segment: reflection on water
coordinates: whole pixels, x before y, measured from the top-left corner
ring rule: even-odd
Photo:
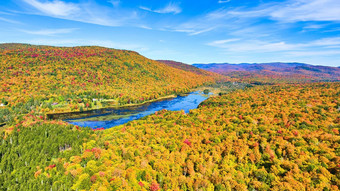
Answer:
[[[185,96],[179,96],[175,98],[154,102],[139,106],[131,108],[111,109],[111,113],[107,114],[102,114],[94,116],[81,118],[77,119],[72,119],[64,120],[69,123],[80,126],[84,127],[99,128],[103,127],[104,128],[108,128],[123,124],[133,120],[135,120],[154,113],[163,109],[170,110],[174,111],[183,110],[188,113],[190,109],[195,109],[202,101],[206,100],[209,96],[205,95],[201,92],[193,92]]]

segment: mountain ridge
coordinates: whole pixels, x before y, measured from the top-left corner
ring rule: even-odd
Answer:
[[[253,78],[269,78],[265,81],[275,80],[274,81],[280,78],[283,80],[302,82],[303,81],[307,82],[310,81],[340,81],[340,67],[325,66],[319,65],[312,65],[304,63],[294,62],[271,62],[269,63],[244,63],[236,64],[222,63],[200,64],[193,64],[193,66],[203,69],[221,74],[239,79],[246,78],[253,80],[256,80]]]

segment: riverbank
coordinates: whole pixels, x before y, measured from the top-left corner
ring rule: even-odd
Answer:
[[[217,96],[222,92],[227,92],[227,90],[235,89],[239,89],[238,84],[240,83],[221,83],[217,84],[211,85],[206,85],[198,87],[192,89],[188,92],[186,93],[182,93],[178,95],[170,94],[172,95],[165,96],[155,99],[146,101],[142,103],[127,104],[118,106],[98,106],[94,109],[89,109],[82,111],[76,111],[56,112],[52,112],[46,113],[48,119],[62,119],[60,120],[69,119],[74,119],[88,117],[92,116],[112,113],[113,108],[114,109],[133,109],[134,107],[138,107],[147,104],[168,99],[175,98],[178,96],[185,96],[193,92],[199,91],[203,92],[205,89],[209,90],[209,97],[212,96]],[[107,101],[108,100],[103,100],[103,102]]]
[[[170,94],[172,95],[165,96],[155,99],[146,101],[142,103],[127,104],[119,106],[112,106],[100,107],[93,109],[89,109],[82,111],[61,112],[52,112],[46,113],[47,118],[50,119],[62,119],[60,120],[67,119],[71,119],[78,118],[87,117],[95,115],[111,113],[112,111],[110,110],[115,109],[130,109],[154,102],[169,99],[176,98],[177,96],[178,95]]]
[[[175,98],[154,102],[141,106],[131,107],[123,109],[117,109],[107,110],[107,114],[98,113],[92,116],[86,117],[81,117],[74,119],[66,119],[65,121],[71,124],[76,125],[80,127],[90,127],[93,129],[103,128],[105,129],[128,123],[128,122],[133,121],[163,110],[178,111],[182,111],[185,113],[189,113],[191,109],[196,109],[199,104],[205,100],[209,98],[209,95],[204,94],[200,91],[195,91],[197,92],[192,92],[185,95],[179,95]]]

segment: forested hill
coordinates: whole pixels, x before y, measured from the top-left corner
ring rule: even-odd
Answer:
[[[278,82],[282,81],[287,82],[299,82],[322,81],[340,81],[340,67],[318,66],[301,63],[286,63],[276,62],[274,63],[260,63],[248,64],[250,63],[234,64],[225,63],[219,64],[214,63],[210,64],[192,64],[195,66],[202,69],[209,71],[215,72],[245,81],[252,82],[256,81],[261,82]]]
[[[213,72],[208,71],[203,69],[201,69],[192,65],[187,64],[180,62],[173,61],[169,60],[156,60],[163,63],[164,63],[169,66],[180,69],[186,71],[192,72],[198,74],[198,75],[209,76],[219,79],[217,78],[223,78],[220,74]]]
[[[61,107],[65,106],[77,111],[81,106],[90,107],[93,105],[92,100],[101,99],[109,99],[113,103],[120,105],[132,103],[140,103],[148,100],[152,100],[164,96],[189,91],[189,89],[206,83],[212,83],[216,80],[215,76],[203,75],[194,72],[182,70],[147,58],[133,51],[112,49],[108,48],[94,46],[74,47],[63,47],[39,46],[24,44],[0,44],[0,98],[1,105],[14,105],[23,104],[33,97],[40,106],[43,102],[54,103]],[[46,110],[52,109],[47,107]]]

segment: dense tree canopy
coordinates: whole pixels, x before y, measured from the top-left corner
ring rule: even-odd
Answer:
[[[164,96],[188,91],[192,88],[205,84],[210,84],[226,78],[177,63],[167,63],[168,65],[147,59],[134,52],[96,47],[78,47],[68,48],[11,44],[0,45],[0,124],[7,123],[0,131],[0,190],[7,190],[204,190],[338,190],[340,183],[340,83],[285,84],[269,86],[253,86],[246,83],[232,82],[210,86],[219,88],[238,87],[239,90],[226,91],[201,103],[198,109],[191,110],[187,114],[182,111],[173,112],[164,110],[138,120],[106,130],[100,128],[94,131],[87,128],[80,128],[61,121],[46,120],[45,112],[78,111],[99,107],[141,103]],[[267,83],[268,79],[262,79],[244,78],[243,81]]]
[[[19,125],[11,131],[13,132],[5,138],[1,136],[0,149],[0,154],[1,158],[0,163],[0,190],[51,190],[61,190],[63,189],[68,190],[72,185],[72,177],[67,177],[60,173],[63,171],[63,161],[67,161],[75,155],[79,154],[82,149],[82,144],[92,139],[90,136],[93,131],[87,128],[79,130],[74,126],[59,122],[53,121],[37,122],[37,124],[26,127],[23,125]],[[39,179],[36,177],[42,177]]]
[[[128,124],[101,131],[95,131],[93,137],[84,143],[80,152],[67,160],[56,160],[56,173],[49,173],[49,164],[37,171],[36,177],[32,174],[32,179],[41,180],[49,180],[53,186],[53,181],[64,180],[68,177],[70,188],[74,190],[80,189],[93,190],[202,190],[245,190],[249,189],[262,190],[337,190],[340,183],[340,151],[339,147],[340,139],[339,133],[340,127],[340,83],[322,83],[316,84],[269,86],[256,87],[238,91],[218,97],[211,98],[201,104],[199,108],[191,111],[187,114],[181,111],[173,112],[165,110]]]

